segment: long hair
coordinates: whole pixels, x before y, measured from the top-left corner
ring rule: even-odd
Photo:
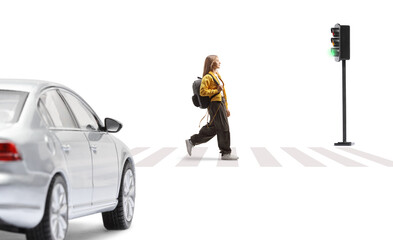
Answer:
[[[203,76],[204,76],[210,72],[208,71],[212,71],[217,67],[216,64],[215,60],[218,58],[216,55],[210,55],[206,57],[204,65]]]

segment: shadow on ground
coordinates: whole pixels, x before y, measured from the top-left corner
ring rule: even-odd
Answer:
[[[188,156],[184,158],[184,160],[191,161],[201,161],[208,160],[212,161],[216,160],[214,161],[220,160],[219,158],[207,157],[205,157],[201,159],[198,157],[188,157]]]
[[[74,222],[70,221],[70,223],[66,239],[69,240],[100,240],[113,239],[124,231],[109,231],[104,228],[102,224],[96,223],[88,223]],[[12,233],[7,232],[3,231],[0,231],[0,240],[24,240],[26,239],[24,234]],[[132,230],[130,229],[125,231]]]

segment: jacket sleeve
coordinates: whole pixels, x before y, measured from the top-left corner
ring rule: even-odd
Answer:
[[[200,90],[200,94],[201,96],[205,96],[212,97],[213,95],[218,93],[218,90],[216,89],[211,89],[213,80],[210,76],[206,75],[207,76],[204,76],[201,82]]]
[[[225,88],[223,89],[225,102],[226,108],[228,111],[228,106],[227,97],[226,93]]]

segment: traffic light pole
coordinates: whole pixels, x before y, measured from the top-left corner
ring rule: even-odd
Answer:
[[[350,146],[354,144],[355,143],[349,142],[347,142],[346,135],[346,60],[342,60],[342,91],[343,109],[343,142],[338,142],[333,145],[338,146]]]

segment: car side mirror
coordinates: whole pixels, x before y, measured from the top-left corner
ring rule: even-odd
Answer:
[[[122,124],[119,122],[113,119],[109,118],[105,118],[104,123],[105,121],[105,129],[106,131],[111,133],[115,133],[120,131],[122,127]]]

